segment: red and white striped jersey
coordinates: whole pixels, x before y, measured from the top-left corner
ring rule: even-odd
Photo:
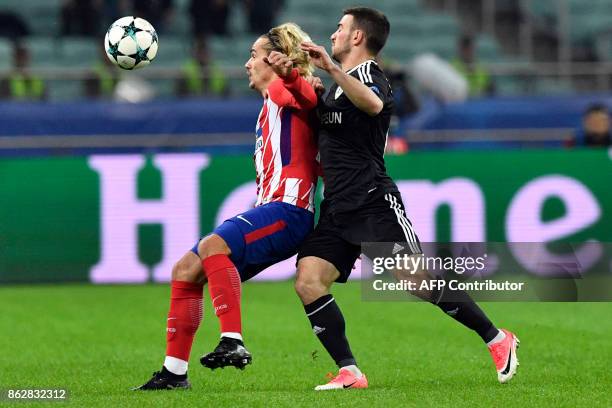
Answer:
[[[271,202],[282,201],[314,212],[314,197],[319,169],[317,158],[318,151],[315,134],[316,118],[314,110],[317,104],[317,97],[312,87],[294,70],[287,78],[274,80],[269,87],[256,125],[256,140],[254,158],[257,176],[257,206]]]

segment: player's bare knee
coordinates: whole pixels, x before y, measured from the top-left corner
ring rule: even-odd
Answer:
[[[328,278],[329,273],[328,268],[323,267],[314,262],[299,260],[295,283],[294,287],[296,292],[304,304],[308,304],[314,301],[320,297],[328,293],[331,283],[334,279]]]
[[[311,295],[312,289],[311,291],[312,282],[304,277],[304,273],[300,274],[299,270],[294,284],[294,288],[297,294],[304,303],[307,304],[307,300],[313,296]]]
[[[310,279],[301,279],[297,278],[295,284],[295,288],[296,292],[304,304],[308,304],[311,303],[320,297],[326,294],[326,287],[320,282]]]
[[[204,259],[210,256],[221,254],[226,255],[230,255],[231,251],[229,247],[223,238],[216,234],[211,234],[201,239],[198,245],[198,253],[201,259]]]
[[[190,277],[189,269],[183,262],[179,261],[174,264],[172,271],[172,280],[183,281],[191,281],[193,280],[191,276]]]
[[[179,261],[174,264],[172,271],[172,280],[192,282],[202,282],[203,275],[201,272],[201,266],[198,257],[192,252],[187,252]]]
[[[294,286],[297,294],[301,296],[306,293],[310,291],[313,286],[317,286],[315,281],[311,278],[310,278],[303,274],[298,273],[296,277],[295,285]]]

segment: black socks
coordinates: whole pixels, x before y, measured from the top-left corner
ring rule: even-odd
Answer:
[[[331,356],[339,367],[343,367],[349,365],[356,365],[356,363],[345,335],[345,322],[343,316],[332,295],[328,294],[321,297],[309,304],[304,306],[305,311],[309,319],[314,332],[317,336],[327,351]]]
[[[431,302],[435,304],[447,314],[465,326],[477,332],[486,344],[490,341],[498,334],[498,330],[479,307],[471,298],[467,292],[460,290],[451,290],[444,288],[441,294],[437,292],[437,298]]]

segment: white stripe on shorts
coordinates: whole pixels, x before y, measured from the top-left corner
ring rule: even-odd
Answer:
[[[398,202],[395,196],[391,195],[392,200],[395,202],[400,213],[401,219],[408,230],[409,234],[412,239],[411,244],[416,253],[422,253],[422,250],[419,243],[418,244],[418,239],[416,233],[413,228],[412,225],[406,216],[405,211],[402,205]]]
[[[405,212],[401,208],[399,203],[395,197],[391,194],[386,194],[385,198],[390,204],[390,208],[394,210],[399,224],[402,229],[406,239],[406,242],[409,246],[412,252],[415,254],[421,253],[421,251],[418,244],[417,245],[416,235],[409,222],[403,213]]]

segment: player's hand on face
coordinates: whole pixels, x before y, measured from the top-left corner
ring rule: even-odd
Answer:
[[[325,87],[322,81],[319,77],[311,76],[310,76],[306,78],[306,80],[313,88],[316,94],[319,96],[323,95],[325,92]]]
[[[286,55],[282,53],[275,51],[271,51],[269,55],[263,60],[270,65],[273,70],[278,76],[283,77],[287,77],[291,72],[293,68],[293,61]]]
[[[303,42],[301,45],[301,49],[306,52],[308,52],[311,59],[315,66],[328,72],[332,69],[335,65],[333,61],[323,46],[320,46],[310,42]]]

